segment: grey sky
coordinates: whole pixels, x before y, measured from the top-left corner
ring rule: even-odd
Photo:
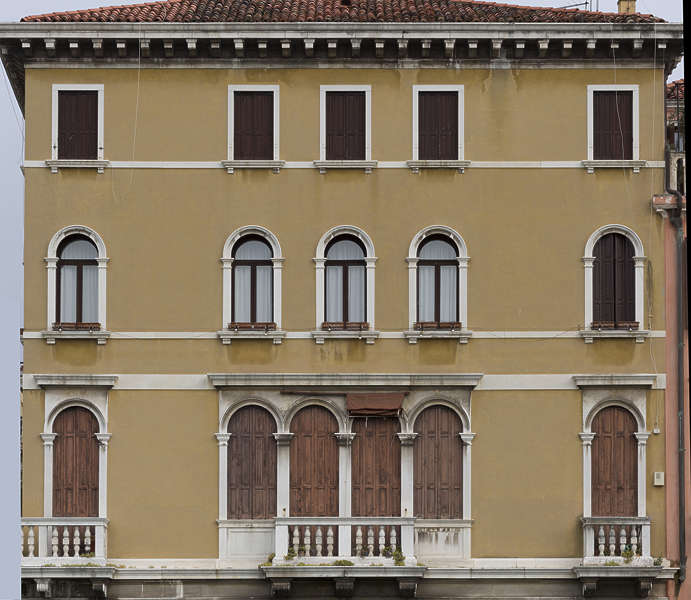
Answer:
[[[17,486],[13,494],[5,482],[0,493],[0,600],[19,598],[17,536],[17,522],[19,511],[19,500],[18,432],[17,428],[18,414],[18,363],[20,359],[20,350],[17,342],[21,319],[21,256],[23,217],[23,178],[19,168],[23,154],[23,119],[3,70],[0,76],[0,185],[1,218],[4,225],[0,240],[0,314],[0,414],[0,456],[5,457],[0,462],[0,482],[17,481]],[[0,22],[16,21],[27,15],[121,4],[132,4],[141,2],[110,0],[5,0],[0,3]],[[637,11],[644,13],[651,13],[671,22],[682,22],[682,0],[637,0]],[[532,6],[551,6],[560,7],[576,4],[579,0],[500,0],[505,3]],[[607,12],[617,12],[617,0],[592,0],[592,6]],[[683,77],[683,62],[670,77],[671,81]],[[6,457],[18,457],[13,462]]]

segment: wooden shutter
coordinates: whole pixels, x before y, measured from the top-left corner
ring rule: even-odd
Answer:
[[[274,123],[273,92],[234,92],[234,126],[233,159],[238,160],[273,160],[273,135]]]
[[[609,407],[600,411],[593,420],[591,431],[595,434],[592,445],[592,516],[637,516],[637,441],[634,434],[637,430],[636,421],[628,410],[618,407]]]
[[[607,234],[597,241],[594,248],[593,279],[593,321],[597,323],[614,323],[615,319],[614,282],[614,238],[615,234]]]
[[[614,269],[615,309],[615,323],[629,323],[635,321],[635,280],[634,249],[632,244],[624,235],[614,234],[615,238],[614,243]]]
[[[352,444],[352,516],[400,516],[400,442],[395,434],[399,431],[399,422],[397,418],[385,417],[375,417],[371,418],[354,418],[352,431],[356,434]]]
[[[419,434],[414,447],[414,513],[416,517],[432,519],[462,519],[462,445],[458,435],[462,430],[462,422],[455,412],[445,406],[433,406],[424,410],[415,420],[415,432]]]
[[[365,160],[366,156],[365,148],[366,138],[365,134],[366,122],[365,92],[326,92],[326,160]]]
[[[309,406],[299,411],[292,420],[291,430],[295,435],[290,447],[290,510],[292,516],[338,516],[338,445],[334,435],[338,430],[338,422],[327,409],[317,406]]]
[[[98,159],[98,91],[58,91],[58,159]]]
[[[423,160],[458,160],[458,92],[420,92],[418,99],[418,159]]]
[[[633,258],[634,250],[632,243],[623,235],[616,233],[606,235],[599,239],[594,248],[593,283],[593,322],[598,323],[610,323],[615,327],[618,323],[627,324],[635,321],[635,267]]]
[[[276,516],[276,496],[277,454],[276,443],[272,435],[276,430],[275,420],[267,410],[257,406],[248,406],[237,411],[230,420],[228,430],[231,435],[228,446],[228,519],[270,519]]]
[[[53,477],[53,515],[57,517],[98,517],[99,475],[99,446],[95,435],[99,430],[97,419],[87,409],[78,407],[64,409],[56,418],[53,427],[53,432],[57,434],[54,442]]]
[[[610,92],[604,91],[595,91],[593,95],[593,144],[593,159],[598,160],[631,160],[633,153],[633,92],[629,91]]]

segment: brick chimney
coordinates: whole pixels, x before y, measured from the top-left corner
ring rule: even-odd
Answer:
[[[618,0],[618,14],[634,14],[636,11],[636,0]]]

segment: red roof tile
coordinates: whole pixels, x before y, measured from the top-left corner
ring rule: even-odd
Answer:
[[[156,2],[35,15],[22,18],[23,22],[184,22],[193,23],[216,22],[506,22],[529,23],[647,23],[664,21],[651,15],[607,13],[572,9],[533,7],[468,0],[163,0]]]

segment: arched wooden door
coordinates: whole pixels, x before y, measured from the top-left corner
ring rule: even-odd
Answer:
[[[400,466],[401,462],[400,442],[396,435],[399,430],[399,422],[397,418],[387,417],[375,417],[371,418],[354,418],[352,430],[355,435],[352,444],[352,516],[400,516]]]
[[[334,435],[338,430],[338,423],[332,414],[325,408],[318,406],[309,406],[300,410],[292,420],[291,430],[295,435],[290,448],[290,512],[292,516],[338,516],[338,445]]]
[[[414,431],[419,434],[414,447],[414,513],[416,517],[431,519],[461,519],[463,514],[462,507],[462,445],[459,434],[463,429],[461,420],[453,410],[444,406],[431,406],[423,411],[416,419]]]
[[[53,432],[57,434],[54,441],[53,474],[53,516],[66,517],[97,517],[99,510],[99,445],[95,434],[99,432],[98,420],[90,411],[81,407],[71,407],[60,412],[54,421]]]
[[[276,422],[267,410],[258,406],[247,406],[237,411],[229,420],[228,431],[231,435],[228,444],[228,519],[270,519],[276,517],[276,498],[277,454],[276,444],[273,434],[276,430]]]
[[[637,430],[636,421],[629,411],[620,407],[612,406],[601,410],[593,419],[591,431],[596,434],[592,443],[592,516],[636,516],[638,503],[637,492],[638,485],[637,442],[634,434]]]

